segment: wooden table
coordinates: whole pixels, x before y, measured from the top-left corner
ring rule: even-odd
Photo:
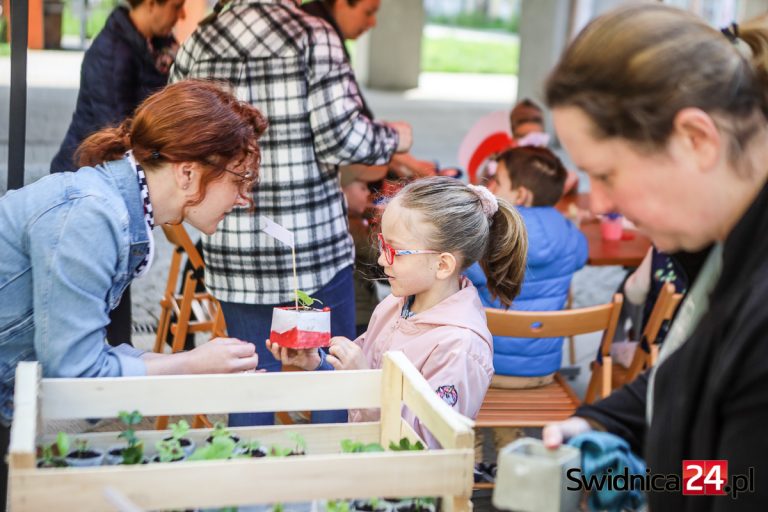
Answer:
[[[634,267],[639,266],[651,245],[649,238],[635,230],[624,230],[624,237],[620,240],[614,241],[604,240],[601,235],[600,222],[598,218],[581,221],[580,229],[587,239],[589,248],[588,265],[599,266],[620,265],[618,266]],[[556,208],[567,217],[574,204],[579,210],[589,210],[589,194],[584,193],[580,194],[573,194],[566,196],[557,203]]]

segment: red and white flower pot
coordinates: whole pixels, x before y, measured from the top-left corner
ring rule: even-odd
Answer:
[[[298,310],[294,307],[278,307],[273,309],[273,313],[270,337],[270,341],[283,347],[297,349],[304,349],[322,347],[330,346],[330,318],[331,312],[329,308],[317,309],[301,307]]]

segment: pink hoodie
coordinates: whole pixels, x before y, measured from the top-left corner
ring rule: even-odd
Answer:
[[[402,319],[401,314],[405,299],[390,295],[375,308],[367,331],[354,342],[362,347],[371,368],[381,368],[383,354],[388,351],[402,351],[420,372],[442,399],[460,413],[474,419],[479,410],[493,375],[493,360],[492,337],[487,327],[485,312],[475,288],[467,279],[462,277],[462,289],[426,311],[419,313],[408,319]],[[350,421],[376,421],[379,417],[378,409],[350,410]],[[404,416],[431,447],[439,447],[439,443],[421,427],[409,411],[405,411]]]

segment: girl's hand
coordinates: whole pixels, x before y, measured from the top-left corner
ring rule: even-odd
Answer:
[[[350,370],[369,369],[370,366],[360,347],[345,337],[335,337],[330,340],[329,354],[326,359],[336,370]]]
[[[547,425],[543,430],[542,437],[544,444],[547,448],[554,449],[558,448],[564,441],[581,434],[593,430],[591,426],[585,419],[578,417],[572,417],[563,421]]]
[[[295,366],[307,371],[314,371],[320,363],[320,357],[316,348],[306,349],[294,349],[283,347],[266,339],[266,346],[277,360],[287,365]]]

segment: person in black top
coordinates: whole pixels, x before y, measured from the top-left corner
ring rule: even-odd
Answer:
[[[51,164],[50,172],[76,171],[79,167],[74,159],[77,148],[89,135],[105,127],[116,125],[131,114],[138,105],[152,93],[166,85],[169,73],[178,45],[171,32],[177,21],[184,18],[184,0],[129,0],[129,7],[119,6],[112,11],[103,28],[85,53],[81,69],[80,87],[74,114],[63,141]],[[121,302],[110,314],[111,323],[107,330],[107,338],[111,344],[131,343],[132,321],[130,287],[123,295]]]
[[[652,475],[683,475],[683,460],[727,460],[729,476],[753,474],[752,491],[733,497],[687,496],[679,492],[649,492],[649,510],[699,511],[768,510],[768,436],[764,435],[768,412],[768,248],[768,45],[768,20],[759,18],[718,31],[691,13],[655,3],[642,3],[612,11],[592,21],[567,49],[546,83],[546,95],[558,136],[575,163],[589,174],[592,182],[591,203],[595,213],[620,212],[647,234],[659,250],[695,252],[714,244],[667,335],[656,366],[602,401],[580,407],[573,418],[546,427],[543,436],[546,446],[556,447],[565,439],[593,429],[606,430],[625,439],[635,452],[643,456]],[[724,489],[734,481],[723,482],[715,475],[709,483]]]

